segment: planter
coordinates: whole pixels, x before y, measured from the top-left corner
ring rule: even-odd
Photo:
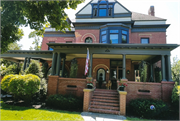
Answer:
[[[124,88],[124,86],[121,86],[117,89],[120,91],[124,91],[125,86]]]
[[[88,90],[89,89],[92,89],[94,87],[90,85],[87,85]]]

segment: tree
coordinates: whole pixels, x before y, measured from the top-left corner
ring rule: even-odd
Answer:
[[[46,1],[37,1],[28,0],[26,1],[2,1],[1,4],[1,31],[1,35],[2,39],[1,44],[1,51],[2,53],[7,51],[7,44],[15,42],[21,39],[18,35],[18,30],[19,26],[23,26],[21,25],[27,26],[29,25],[31,29],[34,29],[38,31],[37,35],[42,35],[44,32],[43,25],[49,22],[52,28],[54,28],[57,30],[64,31],[64,33],[67,28],[70,30],[70,24],[65,20],[67,20],[67,16],[65,12],[64,13],[64,9],[69,8],[76,9],[77,5],[85,1],[83,0],[58,0],[54,1],[50,0]]]
[[[174,57],[173,60],[172,69],[171,67],[172,72],[172,76],[173,82],[174,80],[177,84],[178,85],[179,85],[180,77],[180,59],[179,61],[177,57]]]
[[[15,42],[11,43],[8,45],[8,50],[21,50],[22,45],[18,44]]]
[[[32,44],[35,45],[34,47],[34,49],[31,45],[29,49],[31,50],[35,49],[33,50],[41,50],[41,46],[40,35],[38,37],[37,32],[38,31],[34,31],[29,34],[29,38],[34,38],[35,39]]]

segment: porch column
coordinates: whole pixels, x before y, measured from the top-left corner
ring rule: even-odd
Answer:
[[[92,61],[93,55],[94,54],[90,53],[90,63],[89,72],[89,76],[87,77],[92,77]]]
[[[27,57],[25,57],[23,68],[23,72],[26,68]]]
[[[56,70],[56,74],[58,77],[60,73],[61,63],[61,53],[58,53],[58,56],[56,65],[57,65]]]
[[[55,75],[55,70],[56,72],[55,68],[56,70],[56,60],[57,56],[55,52],[53,52],[52,65],[52,71],[51,75]]]
[[[126,79],[126,56],[127,55],[123,54],[123,68],[122,75],[122,79]]]
[[[165,78],[165,62],[164,55],[161,55],[161,71],[162,77],[162,81],[167,81]]]
[[[63,62],[62,69],[62,77],[64,77],[64,73],[65,63],[66,58],[63,58]]]
[[[172,79],[171,70],[171,66],[170,55],[168,55],[166,56],[167,66],[167,73],[168,77],[167,81],[174,81]]]
[[[31,56],[30,58],[29,56],[27,63],[27,67],[29,67],[30,63]]]

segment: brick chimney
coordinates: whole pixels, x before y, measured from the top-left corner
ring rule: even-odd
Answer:
[[[149,10],[148,11],[148,15],[155,16],[154,6],[150,6]]]

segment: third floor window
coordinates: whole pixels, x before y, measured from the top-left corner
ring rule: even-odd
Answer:
[[[91,17],[113,17],[113,11],[114,3],[110,3],[106,0],[99,0],[97,4],[92,4],[93,8],[93,16]]]

